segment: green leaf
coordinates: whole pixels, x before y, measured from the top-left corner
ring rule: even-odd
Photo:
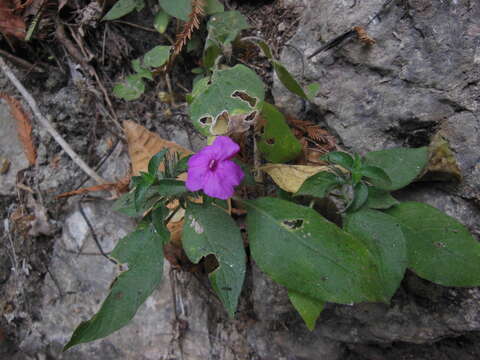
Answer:
[[[164,160],[166,155],[168,151],[168,149],[163,149],[155,155],[149,160],[148,167],[148,173],[153,176],[156,177],[159,170],[160,165]]]
[[[169,58],[170,54],[171,46],[166,46],[160,45],[155,47],[149,51],[144,55],[143,62],[145,66],[154,68],[159,67],[165,64]]]
[[[301,294],[293,292],[288,292],[289,298],[292,304],[299,313],[304,321],[309,330],[314,331],[316,321],[325,306],[325,302],[309,298]]]
[[[160,198],[153,190],[156,186],[152,186],[147,190],[147,194],[145,196],[145,200],[142,205],[141,203],[139,208],[137,209],[135,205],[135,191],[132,191],[120,197],[113,205],[113,210],[121,213],[131,217],[137,217],[141,215],[146,211],[152,207]]]
[[[398,288],[404,276],[407,265],[407,255],[406,242],[398,221],[393,217],[379,211],[366,209],[347,215],[344,229],[351,234],[362,241],[373,255],[378,267],[380,276],[381,286],[384,292],[384,297],[390,299]]]
[[[139,8],[143,8],[144,4],[144,0],[118,0],[115,4],[107,13],[103,18],[102,21],[107,20],[114,20],[122,17],[126,15],[134,10]]]
[[[416,202],[405,202],[386,210],[388,214],[396,218],[400,223],[406,239],[408,254],[408,267],[414,271],[418,276],[444,286],[480,286],[480,244],[460,222],[429,205]]]
[[[384,170],[391,180],[391,185],[387,186],[376,186],[384,190],[394,191],[404,187],[411,183],[422,171],[426,165],[428,160],[428,147],[423,147],[421,148],[412,149],[406,148],[398,148],[367,153],[365,156],[365,163],[369,165],[378,167]]]
[[[192,11],[191,0],[159,0],[160,5],[165,12],[171,16],[175,17],[184,21],[188,21],[189,15]]]
[[[309,100],[312,101],[318,93],[320,89],[320,84],[318,83],[312,83],[308,85],[307,84],[305,91],[306,89],[306,93]]]
[[[194,95],[194,98],[189,108],[190,117],[194,125],[203,135],[208,136],[215,125],[218,117],[226,111],[230,116],[243,114],[247,115],[255,111],[259,111],[264,98],[265,89],[262,81],[255,72],[243,65],[237,65],[228,69],[215,71],[212,76],[210,84],[206,83],[202,83],[199,93]],[[239,94],[244,94],[249,97],[255,102],[254,107],[240,97]]]
[[[208,48],[211,41],[215,41],[221,44],[226,45],[234,41],[242,30],[249,28],[249,25],[245,16],[238,11],[225,11],[211,16],[207,24],[208,34],[206,48]]]
[[[275,198],[262,198],[252,201],[245,201],[248,208],[247,223],[251,254],[258,266],[275,281],[286,287],[288,291],[298,293],[317,301],[326,301],[347,304],[356,302],[385,300],[373,257],[363,243],[324,218],[313,209]]]
[[[354,196],[352,200],[347,209],[349,212],[353,212],[361,208],[366,202],[368,198],[368,186],[362,183],[358,183],[353,187],[354,195]]]
[[[145,84],[143,80],[141,75],[135,74],[127,76],[127,77],[123,83],[117,84],[114,86],[113,91],[114,96],[124,99],[128,101],[135,100],[139,98],[143,94],[145,90]]]
[[[272,59],[273,57],[272,51],[267,43],[261,40],[254,40],[254,43],[258,45],[262,51],[265,56],[269,59]]]
[[[354,160],[353,159],[348,153],[335,151],[336,152],[330,152],[322,156],[321,159],[341,166],[348,170],[352,169],[354,164]]]
[[[268,103],[264,102],[261,114],[262,118],[266,121],[266,125],[264,127],[259,141],[257,142],[259,150],[263,153],[264,158],[268,161],[274,163],[282,163],[290,161],[298,157],[302,150],[302,146],[295,136],[294,136],[283,115],[276,107]]]
[[[370,179],[372,184],[378,187],[388,187],[392,185],[392,182],[390,178],[386,172],[381,168],[380,167],[372,166],[364,165],[366,166],[362,166],[361,170],[360,170],[362,175],[367,178]]]
[[[142,78],[145,78],[149,80],[153,80],[152,72],[142,67],[139,59],[136,59],[132,61],[132,67],[137,74],[136,75]]]
[[[387,209],[399,203],[395,198],[391,196],[390,192],[373,187],[368,187],[368,198],[366,204],[367,208],[378,209]]]
[[[138,211],[145,208],[146,201],[148,198],[147,199],[147,194],[150,188],[153,181],[144,181],[137,185],[134,192],[134,199],[135,209]]]
[[[151,192],[159,195],[162,197],[173,197],[181,195],[187,192],[184,181],[173,179],[162,179],[158,181],[158,185],[153,185],[150,190]]]
[[[164,11],[159,11],[155,16],[153,25],[154,27],[158,32],[163,34],[166,30],[168,26],[170,20],[170,16]]]
[[[335,175],[329,172],[322,171],[306,179],[299,189],[295,194],[295,196],[310,196],[318,198],[323,198],[327,197],[328,193],[332,190],[339,185],[343,183],[342,179]]]
[[[206,0],[205,10],[206,14],[214,14],[222,12],[224,12],[224,7],[222,3],[221,3],[217,0]]]
[[[219,264],[218,268],[209,275],[212,286],[227,310],[230,316],[234,316],[245,275],[245,266],[246,256],[240,231],[233,220],[226,212],[215,206],[204,207],[190,202],[185,215],[185,223],[183,229],[182,243],[186,254],[192,262],[197,263],[204,257],[210,254],[214,254]]]
[[[275,60],[271,60],[274,69],[279,79],[284,86],[291,92],[305,99],[305,100],[309,100],[308,96],[303,89],[295,79],[285,67],[279,62]]]
[[[163,244],[166,239],[162,239],[152,226],[142,229],[138,229],[122,239],[117,245],[111,254],[119,263],[128,265],[128,270],[121,273],[112,284],[110,293],[101,306],[100,310],[89,320],[80,324],[74,332],[68,344],[64,346],[64,351],[78,344],[93,341],[109,335],[127,324],[134,316],[138,309],[152,292],[158,287],[162,276],[163,268]]]
[[[152,218],[152,224],[155,230],[162,239],[165,244],[170,240],[170,233],[165,223],[165,220],[169,213],[169,209],[164,205],[162,205],[157,208],[153,210],[151,214]]]

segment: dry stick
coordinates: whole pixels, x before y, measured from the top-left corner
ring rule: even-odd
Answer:
[[[57,131],[46,117],[42,115],[35,100],[20,82],[1,56],[0,57],[0,68],[10,80],[27,102],[33,113],[40,123],[49,133],[54,139],[71,158],[82,170],[99,184],[107,182],[99,176],[95,171],[88,166],[70,146]]]

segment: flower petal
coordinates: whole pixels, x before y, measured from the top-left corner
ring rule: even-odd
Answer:
[[[209,163],[212,158],[211,154],[208,153],[208,151],[203,151],[207,148],[204,148],[197,153],[190,157],[187,164],[188,164],[188,168],[195,167],[202,167],[206,169],[207,169]]]
[[[234,190],[233,186],[225,182],[222,182],[222,180],[217,172],[211,172],[206,176],[205,184],[203,189],[205,193],[209,196],[220,199],[225,200],[229,198],[234,195]]]
[[[226,160],[220,162],[217,167],[216,172],[218,176],[223,183],[233,186],[239,186],[244,177],[244,173],[240,166],[230,160]]]
[[[188,170],[186,184],[185,184],[188,190],[193,191],[197,191],[203,188],[205,183],[205,181],[209,172],[208,169],[208,164],[206,167],[200,166],[189,167]]]
[[[239,145],[232,140],[226,136],[218,136],[215,140],[211,146],[215,151],[218,160],[225,160],[230,159],[236,155],[240,150]]]

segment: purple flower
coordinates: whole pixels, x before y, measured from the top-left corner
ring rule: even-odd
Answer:
[[[244,174],[240,166],[230,160],[240,151],[240,146],[226,136],[218,136],[215,140],[212,145],[207,146],[191,157],[188,162],[188,175],[186,183],[186,187],[191,191],[197,191],[201,189],[209,196],[225,200],[234,195],[234,187],[240,184],[244,176]]]

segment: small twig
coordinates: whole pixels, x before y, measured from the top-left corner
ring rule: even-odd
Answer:
[[[123,24],[140,29],[145,31],[157,33],[157,35],[163,36],[165,38],[169,41],[169,43],[173,45],[175,43],[173,39],[167,34],[165,33],[160,33],[156,30],[151,28],[146,27],[136,24],[122,20],[114,20],[111,22],[116,23]]]
[[[30,107],[33,113],[39,122],[70,157],[81,169],[99,184],[107,182],[102,178],[82,160],[79,156],[56,130],[51,123],[40,111],[36,102],[30,94],[21,83],[6,63],[2,57],[0,57],[0,68],[10,80],[17,89],[22,95]]]
[[[102,256],[103,256],[108,260],[117,266],[117,262],[110,257],[109,257],[107,253],[105,253],[97,237],[94,229],[90,221],[86,215],[85,213],[82,205],[82,201],[78,202],[79,211],[87,225],[88,226],[93,239],[97,246]]]
[[[43,73],[45,72],[45,70],[39,66],[31,63],[12,54],[4,50],[0,49],[0,54],[9,60],[17,64],[30,70],[32,70],[36,72]]]

